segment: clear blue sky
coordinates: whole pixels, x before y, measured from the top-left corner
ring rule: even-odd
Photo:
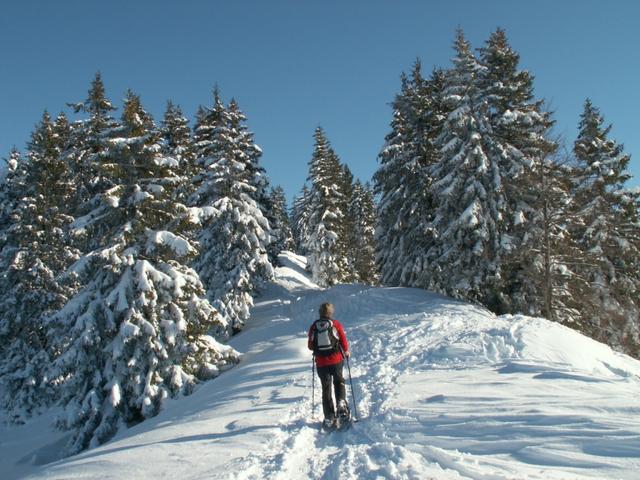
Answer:
[[[146,107],[159,120],[169,97],[179,104],[191,119],[199,104],[211,104],[211,91],[217,82],[226,100],[235,97],[248,117],[248,123],[264,153],[263,163],[273,184],[282,184],[289,198],[299,191],[306,177],[315,127],[322,124],[341,159],[363,180],[369,180],[377,167],[377,157],[391,118],[390,102],[399,88],[399,74],[420,57],[427,72],[434,66],[449,67],[455,28],[462,27],[475,48],[480,47],[498,25],[506,29],[511,45],[521,54],[521,66],[535,74],[536,96],[547,99],[554,109],[558,132],[573,140],[584,100],[588,95],[613,126],[612,137],[623,143],[632,157],[633,185],[640,185],[640,127],[637,114],[640,107],[640,3],[634,0],[605,2],[592,0],[484,1],[383,1],[375,0],[271,1],[66,0],[49,1],[19,0],[0,4],[0,156],[6,156],[14,144],[21,150],[44,108],[55,114],[71,102],[83,100],[95,72],[101,70],[109,98],[119,106],[127,87],[140,94]]]

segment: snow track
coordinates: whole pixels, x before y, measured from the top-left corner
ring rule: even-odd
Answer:
[[[497,317],[478,308],[418,290],[369,288],[360,286],[341,286],[312,295],[292,314],[300,318],[326,298],[334,303],[351,341],[353,373],[361,421],[345,432],[321,433],[312,420],[310,401],[306,400],[289,410],[275,438],[261,451],[245,457],[218,478],[232,479],[291,478],[357,479],[370,478],[415,479],[604,478],[634,478],[634,468],[640,467],[640,422],[629,428],[625,425],[638,413],[639,402],[632,400],[637,384],[638,364],[564,327],[528,317]],[[615,451],[628,458],[618,465],[605,457]],[[542,346],[530,345],[530,337],[555,339]],[[607,393],[614,383],[624,396],[613,400]],[[618,368],[591,357],[594,352],[601,353]],[[583,356],[590,357],[586,365],[566,363],[567,358],[580,362]],[[566,349],[583,347],[589,350],[570,353]]]
[[[498,317],[478,307],[419,290],[343,285],[324,291],[314,286],[303,273],[304,259],[286,254],[276,282],[255,305],[251,323],[231,344],[245,355],[240,364],[219,378],[203,385],[192,396],[169,403],[158,417],[123,432],[112,442],[84,454],[33,470],[34,478],[209,478],[230,480],[271,479],[587,479],[635,479],[640,468],[640,363],[566,328],[543,320],[517,316]],[[332,302],[351,342],[351,366],[360,421],[344,432],[320,432],[320,387],[316,380],[316,409],[313,417],[311,401],[311,358],[306,346],[306,331],[322,301]],[[53,458],[54,441],[36,449],[24,458]],[[20,429],[13,429],[14,443],[3,441],[9,455],[20,447]],[[2,478],[18,478],[21,466]]]

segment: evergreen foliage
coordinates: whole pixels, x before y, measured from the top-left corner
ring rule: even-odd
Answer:
[[[60,157],[69,137],[69,123],[62,113],[53,123],[47,111],[33,133],[29,144],[22,179],[16,176],[17,165],[12,165],[7,185],[15,202],[10,212],[9,224],[5,232],[2,254],[3,275],[1,279],[2,291],[0,303],[2,358],[0,362],[0,380],[3,406],[13,421],[22,422],[41,407],[49,405],[53,399],[44,373],[52,354],[46,334],[47,317],[62,307],[69,296],[69,288],[58,281],[57,275],[77,258],[77,252],[68,245],[66,233],[72,218],[68,214],[65,202],[74,192],[69,170]]]
[[[434,205],[431,193],[432,178],[429,169],[438,159],[438,153],[434,144],[446,111],[442,96],[445,74],[441,71],[435,70],[428,81],[422,77],[420,61],[415,63],[410,78],[403,74],[401,91],[393,101],[393,119],[391,123],[391,131],[386,137],[386,142],[379,156],[380,166],[374,177],[374,188],[380,199],[377,209],[376,256],[383,284],[430,287],[430,280],[426,274],[425,254],[432,247],[434,240],[431,225]]]
[[[349,236],[351,248],[350,252],[355,275],[358,281],[370,285],[379,284],[379,277],[375,260],[375,235],[376,207],[372,187],[368,184],[364,185],[357,179],[353,186],[353,196],[349,208],[350,216],[353,220],[353,234]]]
[[[514,278],[521,267],[518,263],[519,253],[522,249],[523,237],[529,229],[528,223],[539,210],[531,203],[537,196],[530,194],[531,187],[546,177],[544,161],[557,150],[557,143],[549,139],[549,131],[553,124],[550,113],[546,111],[542,100],[534,100],[532,75],[528,71],[519,70],[519,56],[510,46],[503,29],[497,29],[489,38],[484,47],[480,49],[480,60],[486,69],[480,82],[489,110],[489,121],[498,146],[500,171],[504,178],[502,183],[507,204],[503,227],[503,239],[504,251],[500,277],[496,279],[495,294],[491,300],[491,307],[500,312],[514,312],[512,298],[519,295],[516,290],[520,282]]]
[[[294,197],[291,215],[291,221],[292,229],[295,245],[295,251],[302,255],[306,255],[307,253],[306,247],[309,234],[309,219],[311,215],[311,201],[310,191],[306,184],[304,185],[299,196]]]
[[[128,92],[119,126],[100,157],[102,163],[94,168],[107,172],[112,186],[99,195],[98,215],[92,215],[83,228],[90,233],[100,224],[101,246],[77,261],[72,271],[83,281],[83,288],[51,318],[49,337],[55,344],[58,354],[48,373],[66,411],[57,419],[60,427],[74,430],[68,447],[71,453],[102,443],[112,437],[122,424],[132,424],[156,414],[165,398],[179,394],[189,394],[198,380],[210,378],[239,359],[236,352],[218,343],[206,333],[212,329],[224,327],[224,320],[204,297],[204,291],[196,273],[182,262],[196,251],[173,221],[180,212],[186,213],[186,207],[169,200],[175,184],[174,159],[162,156],[160,136],[150,116],[142,107],[138,96]]]
[[[460,30],[455,41],[456,55],[451,69],[434,72],[429,80],[422,79],[419,61],[409,76],[403,75],[401,90],[393,102],[393,119],[374,179],[379,201],[377,210],[376,259],[383,284],[428,288],[484,304],[497,313],[520,312],[543,316],[567,324],[633,355],[638,355],[638,246],[638,216],[639,193],[626,188],[628,158],[621,146],[607,138],[610,127],[605,127],[598,111],[588,100],[580,124],[580,133],[574,149],[576,163],[557,156],[559,142],[549,137],[554,122],[543,101],[534,99],[532,74],[519,69],[519,55],[512,49],[502,28],[495,30],[476,56]]]
[[[195,151],[191,136],[191,132],[188,119],[184,116],[180,107],[172,102],[168,101],[162,122],[160,131],[162,138],[162,152],[164,156],[175,160],[177,168],[175,172],[179,174],[180,180],[180,185],[175,190],[177,198],[180,202],[184,203],[191,193],[191,180],[195,173]]]
[[[291,224],[297,251],[308,257],[308,267],[318,285],[331,286],[340,283],[354,282],[377,283],[378,279],[377,269],[375,265],[375,205],[370,187],[363,187],[359,180],[354,181],[354,177],[347,165],[342,163],[330,144],[322,128],[318,127],[314,133],[315,145],[313,154],[309,164],[309,180],[310,188],[304,185],[300,195],[294,199]]]
[[[638,293],[640,285],[639,267],[640,251],[640,227],[638,221],[638,207],[640,194],[625,188],[625,184],[630,178],[627,169],[631,157],[623,152],[623,146],[608,138],[612,126],[605,126],[603,118],[598,109],[587,98],[579,125],[579,133],[574,145],[574,153],[577,161],[576,186],[573,193],[577,207],[576,218],[577,227],[574,233],[581,250],[592,259],[592,263],[582,268],[583,275],[588,279],[595,308],[591,311],[583,311],[583,321],[596,338],[626,349],[637,355],[640,351],[639,333],[637,329],[640,325]]]
[[[199,169],[194,179],[195,191],[191,198],[191,204],[202,226],[199,238],[201,249],[195,265],[207,290],[209,299],[228,321],[227,335],[241,330],[249,317],[249,310],[253,303],[252,297],[257,293],[264,282],[272,277],[273,271],[267,255],[267,250],[272,240],[272,229],[263,213],[267,181],[259,161],[262,151],[253,141],[253,136],[245,126],[246,119],[233,100],[227,109],[223,104],[216,89],[213,108],[201,110],[195,132],[196,163]]]
[[[341,184],[344,171],[337,156],[330,145],[322,128],[318,127],[315,132],[315,145],[312,158],[309,163],[309,181],[311,185],[309,196],[309,207],[310,215],[308,219],[307,228],[308,235],[306,239],[305,248],[308,254],[308,266],[316,283],[321,286],[331,286],[348,280],[352,275],[349,259],[345,248],[346,240],[346,201]]]
[[[438,199],[432,224],[437,233],[437,240],[427,255],[432,286],[455,297],[466,298],[486,304],[494,290],[496,279],[500,276],[501,260],[507,239],[504,225],[507,209],[500,155],[502,151],[491,126],[486,95],[482,88],[481,82],[486,70],[472,53],[470,45],[459,30],[455,43],[456,56],[453,60],[454,66],[447,76],[444,95],[450,111],[443,124],[441,132],[436,141],[440,151],[440,159],[430,170],[433,180],[431,192]]]
[[[269,206],[266,211],[266,217],[272,227],[274,239],[269,247],[269,257],[272,264],[276,264],[278,254],[284,250],[293,251],[295,247],[286,201],[284,190],[279,185],[271,189],[269,196]]]
[[[74,217],[80,217],[93,210],[98,196],[113,184],[101,165],[102,157],[108,146],[109,140],[114,134],[117,123],[111,114],[116,109],[107,97],[101,75],[97,73],[91,84],[87,97],[83,102],[70,105],[76,113],[83,113],[89,117],[74,123],[69,143],[70,147],[64,154],[65,159],[74,173],[75,181],[78,187],[71,201],[74,208]],[[93,244],[80,245],[84,251],[93,248]],[[77,239],[86,241],[89,239]]]
[[[538,177],[536,184],[531,184],[527,192],[527,199],[531,208],[521,248],[512,256],[519,268],[514,272],[511,297],[515,310],[537,316],[564,323],[587,332],[581,323],[582,313],[587,309],[591,309],[593,305],[588,282],[581,273],[582,268],[593,261],[581,250],[572,233],[575,222],[575,205],[572,198],[573,180],[573,169],[567,162],[550,157],[542,162],[536,170]]]

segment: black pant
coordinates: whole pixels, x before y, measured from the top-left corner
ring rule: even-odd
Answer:
[[[336,404],[339,404],[341,400],[345,400],[346,394],[345,381],[343,375],[343,362],[328,366],[317,368],[318,374],[322,387],[323,414],[325,418],[335,417],[336,409],[333,400],[332,383],[335,390],[335,396]]]

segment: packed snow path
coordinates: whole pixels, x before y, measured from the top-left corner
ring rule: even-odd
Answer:
[[[640,468],[640,363],[559,325],[526,317],[497,317],[481,308],[418,290],[344,285],[324,291],[313,285],[303,273],[303,258],[287,255],[282,257],[285,267],[278,269],[278,280],[256,304],[250,326],[231,343],[245,354],[240,365],[198,389],[191,397],[170,402],[158,417],[125,431],[108,444],[73,458],[37,467],[55,458],[56,444],[46,437],[39,448],[22,439],[39,424],[3,431],[3,461],[19,450],[20,462],[2,478],[14,478],[25,472],[40,478],[86,478],[347,479],[577,479],[582,478],[635,479]],[[346,432],[320,433],[320,389],[317,380],[315,417],[311,405],[311,358],[306,346],[306,331],[323,300],[332,302],[351,342],[351,366],[360,421]]]

